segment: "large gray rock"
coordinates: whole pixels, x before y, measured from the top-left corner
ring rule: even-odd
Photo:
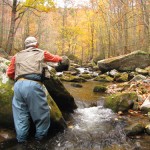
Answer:
[[[106,59],[99,61],[98,62],[98,66],[100,70],[104,72],[109,71],[113,69],[116,69],[120,71],[134,71],[136,67],[137,68],[141,68],[141,69],[146,67],[150,65],[150,54],[143,51],[142,51],[138,50],[140,51],[135,51],[129,54],[116,57]]]

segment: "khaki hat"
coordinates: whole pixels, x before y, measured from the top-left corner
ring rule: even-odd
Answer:
[[[31,36],[29,37],[27,37],[25,41],[25,47],[30,47],[38,45],[36,44],[38,43],[36,38]]]

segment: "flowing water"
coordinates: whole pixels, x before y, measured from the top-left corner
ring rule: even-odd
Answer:
[[[82,108],[78,108],[75,112],[74,117],[73,116],[74,121],[73,125],[68,128],[65,132],[58,135],[50,140],[49,145],[48,147],[52,149],[59,150],[98,150],[106,148],[106,147],[115,146],[119,147],[120,145],[124,145],[125,148],[129,147],[129,145],[126,140],[126,137],[124,133],[120,124],[115,123],[113,119],[115,116],[110,109],[105,109],[101,106],[97,106],[99,107]]]
[[[35,150],[111,150],[129,150],[135,148],[130,140],[126,136],[123,130],[124,122],[119,122],[115,120],[116,116],[110,109],[103,108],[103,96],[106,95],[97,94],[93,93],[93,89],[95,85],[100,83],[91,81],[82,84],[84,87],[80,88],[71,87],[71,83],[64,83],[65,86],[75,99],[78,106],[78,109],[72,115],[70,120],[68,120],[68,128],[64,131],[52,136],[52,137],[47,139],[41,143],[36,142],[32,141],[24,145],[20,145],[14,142],[10,141],[6,143],[1,144],[1,149],[20,150],[24,149],[24,150],[28,149]],[[95,102],[97,106],[90,104]]]

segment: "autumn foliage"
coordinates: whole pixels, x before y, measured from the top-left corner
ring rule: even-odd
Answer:
[[[63,7],[59,7],[51,0],[28,0],[21,2],[17,0],[2,0],[0,3],[0,45],[7,53],[12,54],[16,53],[24,48],[24,40],[27,36],[31,35],[37,37],[40,44],[40,48],[48,50],[55,54],[65,55],[66,53],[74,55],[83,61],[88,61],[99,56],[101,59],[124,54],[140,49],[148,52],[150,45],[149,31],[150,26],[149,19],[150,5],[149,1],[145,0],[90,0],[83,4],[79,5],[72,0],[64,0],[64,4]],[[14,16],[11,14],[14,13]]]

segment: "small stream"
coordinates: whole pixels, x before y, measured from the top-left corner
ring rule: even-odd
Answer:
[[[47,146],[51,149],[60,150],[98,150],[103,149],[107,147],[116,146],[118,147],[123,146],[127,148],[131,146],[126,142],[126,137],[124,133],[120,124],[116,124],[113,120],[115,116],[111,110],[109,109],[105,109],[101,106],[96,106],[98,107],[82,108],[78,108],[75,112],[73,119],[74,119],[73,123],[65,132],[60,134],[53,138],[49,141],[49,146]]]
[[[115,121],[116,115],[109,109],[103,108],[103,97],[106,96],[99,93],[93,93],[93,89],[95,85],[100,83],[92,81],[85,82],[87,83],[82,83],[83,87],[81,88],[76,88],[71,86],[71,83],[64,82],[64,84],[67,89],[72,95],[75,99],[78,106],[78,109],[72,114],[71,119],[68,124],[68,128],[64,131],[50,137],[41,143],[35,141],[31,141],[24,145],[20,145],[15,141],[9,141],[6,143],[0,143],[0,149],[15,150],[134,150],[136,146],[132,143],[130,139],[127,138],[123,130],[123,126],[126,125],[124,121]],[[91,106],[91,103],[96,103],[97,106]]]

